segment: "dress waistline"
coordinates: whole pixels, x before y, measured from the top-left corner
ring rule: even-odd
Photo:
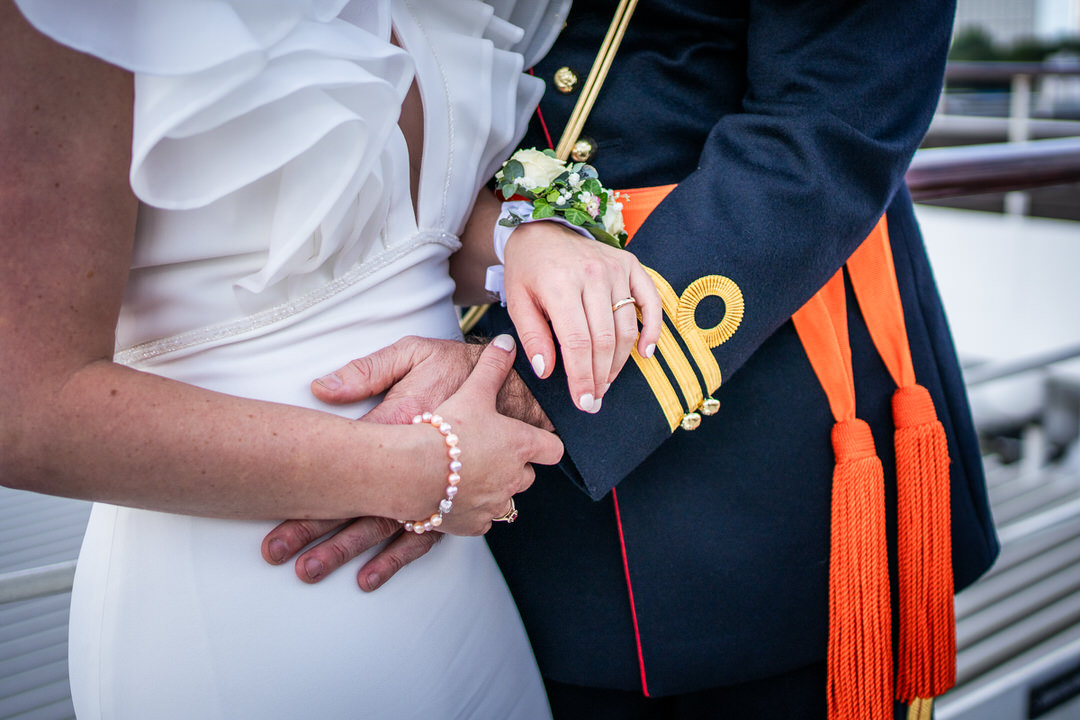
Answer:
[[[461,243],[457,236],[444,231],[428,231],[419,233],[409,240],[368,261],[356,265],[339,278],[293,299],[247,316],[187,331],[174,335],[140,343],[115,352],[113,362],[124,365],[135,365],[165,354],[253,332],[287,319],[330,299],[359,282],[367,278],[424,245],[438,244],[453,252],[460,248]]]

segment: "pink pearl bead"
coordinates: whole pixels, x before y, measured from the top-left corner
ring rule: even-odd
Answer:
[[[457,445],[459,441],[458,435],[454,434],[450,434],[446,436],[445,441],[447,445],[452,447]]]
[[[446,494],[447,498],[453,499],[456,495],[459,489],[458,487],[454,486],[449,486],[446,490]]]
[[[458,446],[453,446],[449,448],[448,453],[450,457],[456,460],[461,456],[461,450]]]
[[[460,482],[461,478],[459,474],[455,473],[451,473],[448,477],[448,484],[452,486],[456,486]]]
[[[443,520],[442,515],[436,513],[431,516],[430,521],[432,526],[436,527],[441,526]]]
[[[449,465],[450,472],[455,473],[460,473],[462,467],[462,463],[457,460],[453,460]]]
[[[430,424],[437,427],[443,424],[443,417],[437,414],[433,414],[430,419]]]

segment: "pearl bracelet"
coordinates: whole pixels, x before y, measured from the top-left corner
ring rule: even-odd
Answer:
[[[452,433],[451,425],[445,421],[441,416],[430,412],[426,412],[413,418],[412,423],[417,424],[428,423],[437,429],[444,437],[444,441],[448,449],[449,463],[445,498],[440,501],[438,511],[426,519],[404,522],[404,531],[419,534],[430,531],[442,525],[444,514],[449,513],[453,506],[453,500],[458,491],[458,484],[461,479],[460,473],[462,466],[460,459],[461,451],[458,445],[459,440],[458,436]]]

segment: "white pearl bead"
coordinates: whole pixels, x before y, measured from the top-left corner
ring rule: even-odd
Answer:
[[[455,497],[459,489],[458,487],[454,486],[449,486],[446,490],[446,494],[447,498],[452,499]]]
[[[451,458],[457,460],[461,455],[461,450],[458,446],[453,446],[449,448],[448,453]]]
[[[453,473],[460,473],[463,466],[461,462],[457,460],[453,460],[449,465],[449,470]]]
[[[451,431],[451,426],[449,423],[443,422],[439,427],[440,432],[445,435],[448,435]]]
[[[460,482],[461,478],[459,474],[455,473],[448,474],[448,484],[452,486],[456,485]]]
[[[428,532],[432,530],[434,526],[432,522],[429,520],[425,522],[423,526],[425,531],[429,531]]]
[[[441,514],[436,513],[431,516],[430,520],[431,524],[435,527],[441,526],[443,519]]]
[[[419,424],[423,422],[422,418],[419,414],[412,419],[412,423],[415,424]]]
[[[423,422],[430,422],[430,421],[432,417],[432,413],[428,412],[424,412],[421,417]]]
[[[458,435],[450,433],[446,436],[445,441],[447,445],[452,447],[457,445],[459,441]]]
[[[443,417],[437,414],[433,414],[430,419],[430,424],[437,427],[443,424]]]

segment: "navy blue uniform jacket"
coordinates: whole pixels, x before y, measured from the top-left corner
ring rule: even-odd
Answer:
[[[997,553],[978,447],[952,342],[905,187],[903,174],[931,119],[941,86],[954,8],[948,0],[787,1],[642,0],[583,133],[599,143],[593,163],[606,187],[629,188],[678,183],[628,247],[680,293],[695,279],[714,273],[734,280],[743,295],[746,313],[733,336],[712,351],[724,378],[715,396],[723,405],[695,431],[672,430],[641,371],[630,361],[593,416],[573,409],[562,373],[540,382],[520,357],[518,369],[556,426],[568,453],[560,468],[539,468],[535,485],[519,498],[520,520],[494,529],[488,537],[522,613],[543,673],[553,680],[597,687],[642,689],[656,696],[748,681],[820,661],[825,658],[833,417],[789,319],[842,265],[886,210],[917,378],[930,391],[950,441],[954,569],[959,589],[987,570]],[[870,423],[886,474],[890,549],[895,596],[895,483],[890,400],[895,387],[875,352],[849,290],[849,312],[859,417]],[[578,0],[556,45],[535,71],[550,86],[540,106],[556,142],[578,96],[555,92],[551,79],[557,67],[568,66],[585,79],[618,1]],[[697,306],[697,325],[706,329],[718,323],[725,306],[715,299]],[[635,627],[611,489],[616,486],[636,621]],[[488,333],[509,329],[506,311],[495,308],[486,323]],[[547,146],[536,122],[524,146]]]

